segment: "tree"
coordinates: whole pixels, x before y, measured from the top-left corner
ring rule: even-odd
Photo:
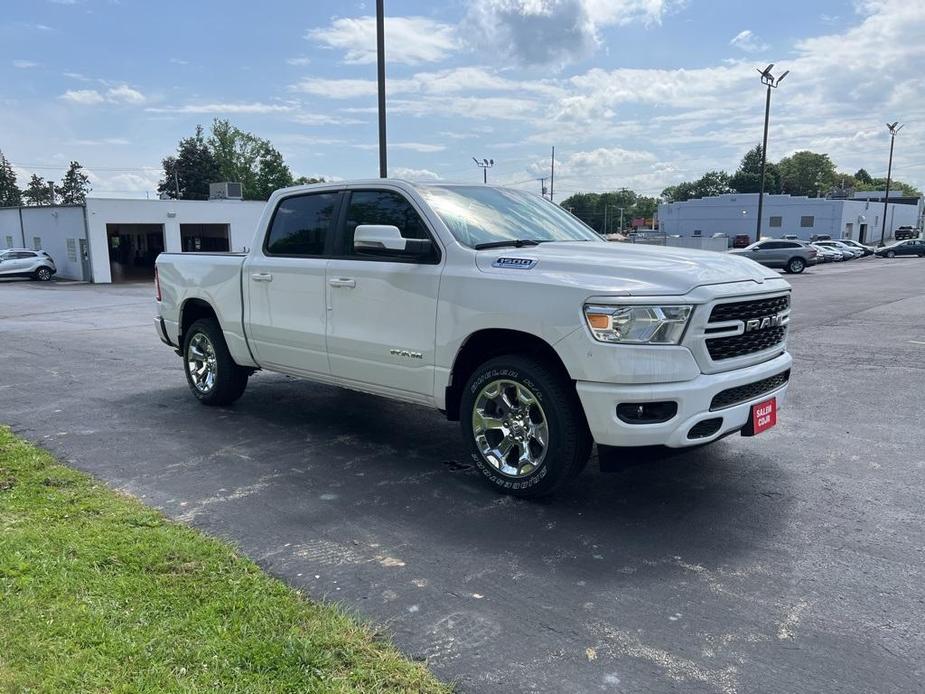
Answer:
[[[916,197],[923,195],[919,189],[912,185],[896,179],[891,179],[890,183],[891,197],[893,191],[900,192],[903,196]],[[886,191],[886,177],[882,178],[870,178],[869,182],[865,183],[858,183],[857,190],[862,191]]]
[[[636,217],[650,218],[654,216],[658,203],[655,198],[640,196],[633,191],[626,189],[601,193],[577,193],[564,200],[560,206],[569,210],[577,217],[596,230],[602,233],[620,231],[621,208],[624,227],[628,226],[632,219]]]
[[[0,150],[0,207],[10,207],[22,205],[22,193],[17,184],[17,179],[11,164]]]
[[[778,163],[783,191],[792,195],[803,195],[811,197],[816,197],[829,191],[834,186],[836,171],[833,163],[827,154],[820,154],[803,150],[783,159]]]
[[[51,192],[49,183],[39,176],[33,173],[28,186],[24,192],[23,190],[22,197],[27,205],[37,206],[40,205],[47,205],[52,203]]]
[[[55,191],[59,198],[60,204],[84,204],[86,200],[86,196],[92,189],[89,182],[89,177],[83,170],[82,166],[76,161],[71,161],[68,169],[61,181],[61,185],[55,187]]]
[[[859,184],[868,184],[872,183],[872,179],[869,173],[863,168],[860,168],[854,175],[854,177]]]
[[[268,141],[234,126],[227,120],[216,119],[213,123],[209,140],[209,145],[218,165],[222,180],[240,182],[243,186],[244,198],[250,200],[266,200],[274,189],[291,185],[293,181],[291,172],[284,162],[281,154]]]
[[[222,180],[217,162],[205,139],[202,126],[197,124],[194,136],[180,140],[176,156],[169,156],[163,160],[164,177],[158,186],[158,192],[165,193],[172,198],[178,197],[178,187],[180,199],[207,200],[209,196],[209,184]]]
[[[736,192],[730,185],[730,177],[723,171],[708,171],[699,179],[692,182],[686,181],[667,188],[662,191],[661,197],[667,202],[679,202],[694,198],[700,198]]]
[[[265,140],[265,147],[262,152],[259,161],[256,180],[257,188],[255,192],[257,199],[267,200],[276,189],[287,187],[293,184],[293,177],[289,168],[285,163],[281,153],[270,145]]]
[[[325,182],[325,179],[323,177],[317,178],[311,177],[301,176],[293,180],[292,185],[306,185]]]
[[[729,186],[739,193],[758,193],[761,189],[761,167],[762,149],[761,145],[756,145],[753,149],[749,150],[744,156],[737,171],[729,179]],[[780,174],[777,166],[772,162],[766,162],[764,192],[771,194],[780,193]]]

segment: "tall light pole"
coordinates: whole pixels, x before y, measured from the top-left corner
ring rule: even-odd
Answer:
[[[386,98],[385,87],[385,49],[384,26],[384,0],[377,0],[376,5],[377,39],[377,69],[378,91],[378,117],[379,139],[379,178],[387,178]]]
[[[473,156],[473,160],[477,166],[483,170],[483,183],[487,183],[487,170],[493,167],[494,163],[493,159],[484,159],[480,160],[474,157]]]
[[[765,180],[767,152],[767,143],[769,123],[769,114],[771,94],[772,88],[777,88],[782,80],[789,74],[789,70],[784,72],[781,76],[775,79],[771,72],[775,64],[770,64],[763,71],[759,69],[757,70],[761,76],[761,81],[767,88],[763,139],[758,208],[755,242],[760,241]]]
[[[893,153],[894,149],[895,135],[905,126],[896,122],[886,124],[891,135],[890,148],[886,189],[884,200],[884,206],[882,223],[881,236],[879,247],[883,247],[884,243],[888,203],[891,181],[891,172]]]

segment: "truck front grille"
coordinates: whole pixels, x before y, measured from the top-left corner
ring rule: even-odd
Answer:
[[[784,295],[771,298],[739,302],[718,304],[712,310],[709,321],[710,323],[734,320],[745,320],[767,316],[782,312],[790,307],[790,295]]]
[[[721,409],[754,399],[779,388],[789,381],[790,369],[783,372],[759,381],[721,391],[712,399],[710,410],[712,411]]]
[[[780,326],[759,331],[727,337],[708,339],[706,341],[707,348],[711,358],[715,361],[746,355],[770,349],[783,342],[787,327]]]
[[[752,331],[736,335],[711,338],[706,338],[706,347],[711,359],[717,361],[738,357],[771,349],[783,343],[787,332],[786,324]],[[790,295],[784,295],[775,297],[746,301],[717,304],[712,310],[706,332],[723,332],[728,326],[717,327],[713,324],[731,321],[745,321],[773,316],[788,310],[790,306]]]

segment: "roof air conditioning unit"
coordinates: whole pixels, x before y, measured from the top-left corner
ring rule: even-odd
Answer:
[[[243,200],[243,187],[241,183],[235,182],[222,182],[218,183],[209,183],[209,200]]]

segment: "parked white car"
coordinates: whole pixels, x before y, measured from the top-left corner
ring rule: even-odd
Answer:
[[[11,277],[28,277],[41,281],[49,281],[57,271],[54,261],[47,252],[40,250],[35,250],[20,248],[15,248],[0,251],[0,278]]]
[[[594,442],[609,447],[650,446],[688,447],[710,442],[737,431],[750,436],[774,425],[788,384],[792,359],[785,349],[790,312],[790,286],[778,273],[744,258],[714,252],[609,242],[555,204],[523,191],[478,185],[417,185],[395,180],[377,179],[287,188],[272,194],[248,254],[162,253],[156,261],[157,313],[154,324],[161,340],[181,354],[190,390],[205,405],[227,405],[241,396],[253,371],[264,369],[435,408],[461,423],[465,445],[479,470],[500,491],[523,496],[548,494],[578,474],[587,462]]]
[[[823,246],[841,252],[845,261],[861,257],[863,256],[863,251],[838,241],[830,240],[815,241],[815,245]]]

